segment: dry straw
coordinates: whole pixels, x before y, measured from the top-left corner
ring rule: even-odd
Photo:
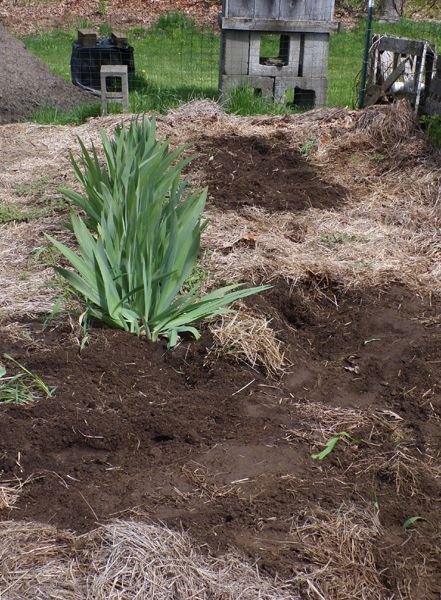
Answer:
[[[85,597],[76,561],[72,553],[73,536],[67,533],[61,532],[50,526],[27,522],[3,521],[0,525],[0,596],[2,600],[21,600],[25,599],[40,600],[79,600]]]
[[[256,568],[248,564],[239,556],[230,554],[215,558],[205,554],[195,548],[187,535],[169,529],[163,526],[134,521],[116,521],[111,524],[101,528],[92,536],[90,541],[98,545],[92,552],[91,561],[92,570],[95,574],[89,581],[89,597],[99,600],[118,598],[144,600],[171,600],[176,598],[202,600],[296,600],[296,596],[284,586],[275,584],[260,576]]]
[[[302,584],[307,598],[326,600],[385,600],[387,593],[381,582],[375,560],[375,548],[383,532],[377,514],[368,509],[364,511],[354,506],[342,506],[336,511],[323,510],[319,507],[312,513],[300,515],[292,523],[292,534],[301,544],[303,557],[309,562],[309,567],[296,577],[296,581]]]
[[[195,547],[187,535],[169,529],[165,526],[138,521],[117,520],[81,537],[42,524],[6,521],[0,524],[0,597],[4,600],[22,600],[26,598],[37,600],[154,600],[298,600],[291,587],[261,576],[256,568],[237,555],[231,553],[215,558]]]
[[[270,325],[271,321],[261,314],[243,308],[235,314],[223,316],[222,320],[210,326],[215,344],[215,352],[232,358],[236,361],[243,362],[250,365],[254,368],[262,368],[266,374],[275,376],[283,374],[286,361],[281,346],[281,342],[277,339],[276,334]]]
[[[12,508],[15,503],[17,502],[22,486],[21,484],[14,484],[10,482],[2,482],[0,485],[0,510]]]

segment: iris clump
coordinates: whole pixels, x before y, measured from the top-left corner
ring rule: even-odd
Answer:
[[[87,316],[132,333],[143,334],[153,341],[166,336],[170,348],[175,346],[181,333],[191,333],[197,340],[200,336],[195,324],[202,320],[230,312],[229,305],[236,300],[264,290],[269,286],[246,288],[239,284],[228,285],[205,294],[196,289],[182,291],[198,261],[201,235],[204,225],[202,217],[208,191],[190,189],[182,173],[192,158],[183,157],[184,146],[171,151],[167,141],[157,140],[155,119],[133,120],[128,127],[118,126],[112,140],[102,133],[104,164],[100,162],[95,146],[90,153],[80,139],[81,155],[79,162],[71,157],[76,176],[83,188],[81,194],[66,188],[63,194],[85,213],[72,212],[71,225],[78,244],[79,254],[48,235],[52,243],[67,259],[74,270],[59,267],[57,270],[77,293],[84,297],[87,303]]]

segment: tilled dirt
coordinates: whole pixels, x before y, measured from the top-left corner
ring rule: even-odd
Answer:
[[[251,206],[277,211],[300,211],[307,208],[337,208],[344,202],[346,190],[341,186],[327,182],[324,177],[320,177],[319,169],[310,165],[296,148],[289,144],[284,136],[267,138],[261,136],[223,135],[216,137],[208,137],[200,139],[194,146],[199,157],[192,167],[201,166],[204,170],[204,182],[209,188],[210,198],[215,206],[225,210],[239,210],[244,207]]]
[[[354,505],[368,516],[376,509],[383,533],[375,536],[372,550],[385,598],[406,583],[403,574],[413,581],[415,598],[436,598],[441,585],[439,534],[441,521],[439,467],[441,406],[438,386],[440,329],[438,300],[419,297],[397,285],[384,290],[344,293],[330,283],[321,286],[313,279],[306,279],[293,293],[284,282],[252,302],[275,316],[274,324],[285,342],[292,365],[279,384],[254,370],[215,358],[207,351],[211,343],[207,332],[201,342],[184,342],[172,352],[122,332],[93,329],[89,344],[81,353],[70,332],[62,328],[43,332],[35,322],[22,340],[0,339],[0,352],[7,351],[56,388],[56,396],[27,407],[9,406],[0,407],[1,478],[31,478],[12,511],[3,511],[2,518],[38,520],[81,533],[117,515],[141,514],[187,530],[197,542],[208,543],[213,553],[234,546],[252,558],[266,572],[288,578],[315,565],[306,563],[300,544],[301,535],[293,525],[322,509],[331,516]],[[323,462],[313,460],[310,454],[323,448],[330,436],[345,430],[349,434]],[[407,531],[402,527],[407,518],[417,515],[426,518]]]

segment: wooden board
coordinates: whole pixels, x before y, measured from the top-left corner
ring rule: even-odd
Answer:
[[[303,20],[307,21],[311,20],[326,21],[332,21],[334,12],[334,0],[316,0],[312,2],[311,0],[281,0],[280,5],[280,19],[299,20]]]
[[[250,40],[250,32],[234,31],[225,31],[223,37],[223,58],[221,72],[222,74],[231,75],[235,75],[248,74],[249,68]]]
[[[78,33],[78,38],[77,36],[78,41],[81,46],[95,46],[97,42],[97,38],[98,36],[97,31],[90,29],[79,29],[77,33]]]
[[[234,30],[245,30],[266,32],[299,32],[322,33],[327,33],[338,30],[338,24],[334,22],[322,21],[301,21],[279,20],[264,19],[244,18],[234,18],[224,17],[221,24],[223,29]]]
[[[246,17],[250,18],[254,17],[254,0],[226,0],[225,7],[225,16],[234,17]]]
[[[272,19],[280,19],[280,2],[284,0],[274,0],[270,2],[267,0],[255,0],[254,15],[249,15],[255,18]]]
[[[255,18],[285,20],[297,20],[308,21],[312,20],[325,21],[331,21],[333,17],[335,0],[224,0],[223,5],[223,16],[228,18],[237,17]]]
[[[401,54],[409,54],[417,56],[422,56],[425,42],[420,41],[410,40],[402,38],[386,37],[377,35],[373,39],[373,43],[378,42],[378,51],[390,51]]]
[[[114,45],[118,47],[122,48],[127,46],[128,40],[126,35],[120,32],[112,32],[111,35],[111,40]]]
[[[434,77],[431,83],[430,93],[431,94],[429,95],[438,97],[441,102],[441,77]]]

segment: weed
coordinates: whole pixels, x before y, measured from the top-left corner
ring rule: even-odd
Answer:
[[[435,115],[431,116],[423,116],[421,119],[422,124],[429,138],[437,147],[441,149],[441,115]]]
[[[345,431],[337,433],[328,440],[324,449],[320,452],[316,454],[311,455],[311,459],[321,461],[325,459],[335,448],[337,444],[340,440],[345,438],[351,441],[355,441],[353,437]]]
[[[12,222],[19,222],[28,221],[29,217],[28,213],[21,207],[15,204],[10,203],[5,205],[0,205],[0,224],[4,224]]]
[[[300,154],[303,156],[307,157],[317,145],[317,141],[315,138],[311,138],[306,141],[299,149]]]
[[[230,113],[242,116],[262,114],[271,114],[276,115],[291,114],[297,111],[292,107],[282,103],[274,102],[270,99],[266,98],[258,93],[252,88],[237,87],[228,94],[224,103],[226,111]]]
[[[59,199],[58,199],[41,206],[34,206],[28,207],[15,203],[11,203],[0,205],[0,224],[5,224],[13,222],[28,222],[53,215],[64,207],[64,201]]]
[[[0,363],[0,402],[5,403],[13,403],[26,404],[35,401],[38,397],[38,392],[42,393],[49,398],[53,397],[56,388],[47,386],[40,377],[29,370],[10,355],[5,353],[2,357],[12,363],[21,371],[13,376],[7,376],[7,371],[4,365]]]
[[[344,232],[336,231],[326,232],[321,234],[320,237],[321,242],[327,247],[332,248],[337,245],[341,245],[347,243],[365,241],[365,237],[360,235],[354,234],[348,234]]]
[[[403,527],[404,529],[408,529],[412,527],[415,523],[419,521],[423,521],[429,523],[429,521],[423,517],[418,515],[417,516],[413,516],[409,518],[403,523]]]
[[[29,183],[17,184],[14,187],[15,193],[19,196],[37,195],[40,196],[48,189],[49,179],[48,177],[42,177],[37,180],[33,182]]]
[[[108,4],[108,0],[99,0],[98,10],[98,14],[101,16],[105,16],[107,14]]]
[[[197,31],[197,27],[194,21],[183,13],[177,12],[169,12],[161,15],[153,25],[151,31],[159,31],[174,34],[181,31],[190,31],[194,32]]]
[[[112,26],[106,23],[104,23],[99,26],[99,33],[100,37],[104,37],[105,38],[109,37],[112,32]]]
[[[46,268],[51,267],[55,267],[59,260],[61,255],[57,249],[51,245],[46,245],[44,246],[40,246],[33,249],[31,255],[30,260],[32,264],[42,267]]]

